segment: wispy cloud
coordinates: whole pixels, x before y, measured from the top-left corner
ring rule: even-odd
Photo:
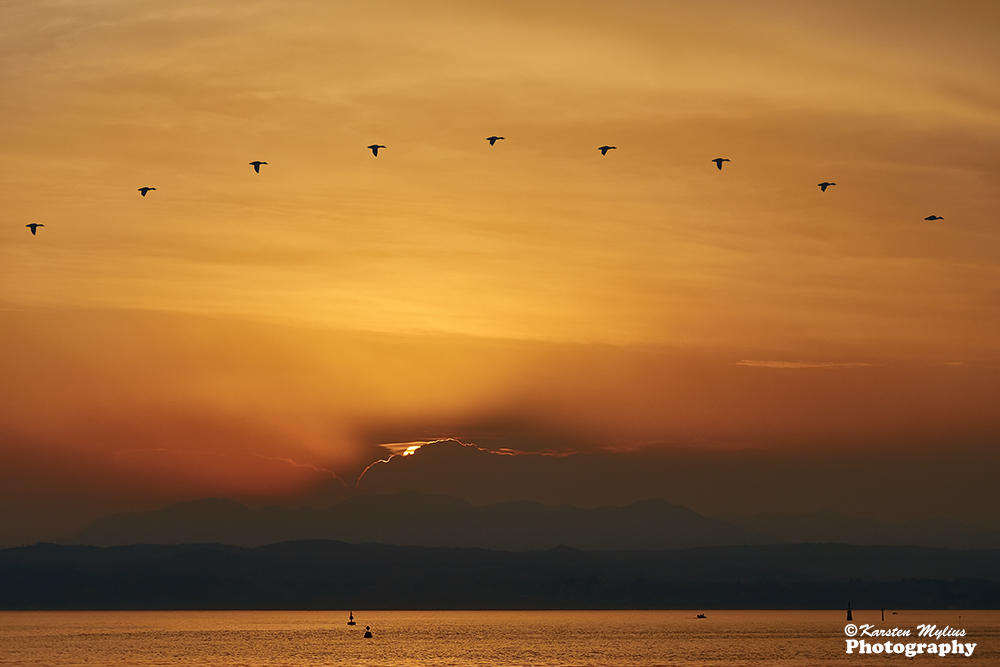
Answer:
[[[463,448],[505,457],[524,456],[549,457],[565,457],[573,455],[577,452],[567,451],[558,452],[549,450],[533,452],[525,451],[504,447],[492,449],[451,437],[437,439],[405,442],[382,443],[379,446],[391,452],[390,456],[384,459],[378,459],[367,466],[360,474],[356,484],[356,488],[361,488],[361,482],[366,473],[374,467],[383,464],[388,464],[390,460],[399,456],[406,457],[416,454],[418,450],[426,446],[445,445],[459,446],[459,449]]]
[[[866,362],[846,362],[824,361],[820,362],[812,361],[790,361],[768,360],[755,360],[745,359],[740,361],[735,365],[764,368],[791,369],[816,368],[829,369],[860,368],[873,366],[873,364]]]

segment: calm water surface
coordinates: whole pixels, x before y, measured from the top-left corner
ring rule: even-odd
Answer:
[[[910,611],[886,616],[886,623],[879,622],[879,612],[855,611],[854,623],[871,623],[878,627],[916,630],[920,622],[966,629],[964,641],[978,643],[972,658],[894,655],[862,656],[845,654],[844,611],[707,611],[708,619],[696,620],[694,611],[523,612],[495,611],[390,612],[354,610],[359,626],[347,627],[348,612],[0,612],[0,665],[184,665],[221,666],[254,665],[503,666],[507,665],[576,666],[733,665],[872,665],[877,664],[1000,665],[1000,611]],[[364,626],[371,625],[375,638],[363,639]],[[905,637],[894,641],[935,641]]]

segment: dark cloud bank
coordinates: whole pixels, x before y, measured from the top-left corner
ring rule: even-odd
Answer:
[[[964,448],[959,455],[952,449],[930,445],[868,451],[861,447],[819,451],[787,451],[688,449],[652,449],[630,452],[586,452],[563,456],[534,453],[507,455],[451,440],[428,444],[409,457],[396,456],[368,468],[357,484],[365,493],[384,494],[409,490],[454,496],[478,505],[527,499],[549,505],[571,504],[583,507],[618,505],[657,497],[704,514],[777,512],[806,513],[829,509],[853,516],[895,520],[932,517],[949,517],[967,523],[1000,528],[994,508],[1000,505],[1000,490],[992,479],[998,465],[997,454],[988,447]]]

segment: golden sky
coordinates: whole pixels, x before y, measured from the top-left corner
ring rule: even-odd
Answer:
[[[39,472],[62,465],[117,485],[156,487],[159,498],[211,495],[293,495],[325,478],[352,480],[381,444],[450,436],[524,450],[630,448],[682,443],[726,447],[901,446],[913,437],[996,443],[1000,355],[1000,7],[994,2],[405,2],[2,0],[0,4],[0,373],[0,457]],[[385,144],[377,159],[364,147]],[[249,161],[268,161],[255,175]]]

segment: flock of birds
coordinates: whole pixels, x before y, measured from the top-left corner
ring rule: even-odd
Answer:
[[[256,160],[248,163],[253,167],[255,172],[259,174],[261,166],[269,164],[265,161]],[[372,152],[374,157],[378,157],[378,153],[379,149],[385,149],[386,145],[373,144],[366,147]],[[604,145],[597,148],[603,156],[607,156],[608,151],[617,149],[617,146]],[[717,169],[722,170],[724,162],[732,162],[727,158],[716,158],[709,161],[716,163]],[[25,226],[30,229],[32,235],[36,235],[36,232],[39,227],[44,227],[44,224],[36,223],[31,223]],[[494,146],[497,141],[506,139],[504,137],[494,135],[486,138],[490,146]],[[151,191],[155,191],[156,187],[140,187],[138,191],[143,198]],[[837,184],[833,182],[823,182],[816,185],[824,192],[830,187]],[[931,215],[923,219],[929,221],[944,220],[943,216]]]

